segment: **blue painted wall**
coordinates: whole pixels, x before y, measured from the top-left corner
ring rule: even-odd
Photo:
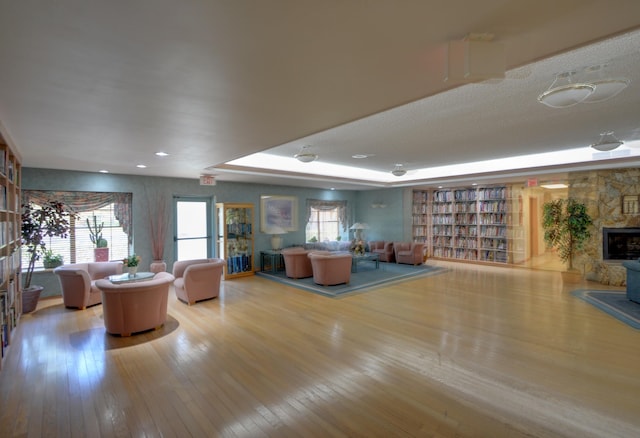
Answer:
[[[368,240],[379,239],[394,240],[411,239],[410,229],[408,234],[404,223],[411,210],[404,201],[406,189],[390,189],[370,191],[336,191],[286,186],[241,183],[219,182],[214,186],[201,186],[198,179],[168,178],[67,171],[33,168],[23,168],[22,181],[22,189],[41,190],[127,192],[133,193],[133,227],[134,251],[143,258],[142,266],[148,266],[151,261],[151,249],[147,215],[147,193],[162,193],[171,207],[173,196],[207,196],[218,202],[251,203],[255,205],[255,220],[258,227],[260,218],[260,195],[277,195],[296,196],[298,200],[298,218],[299,230],[283,236],[285,246],[303,243],[305,238],[304,227],[306,223],[305,212],[305,199],[347,200],[350,207],[351,222],[367,222],[372,228],[364,235]],[[174,253],[173,231],[166,238],[165,251],[165,258],[169,271],[175,259]],[[270,248],[270,235],[258,232],[255,236],[255,252]],[[371,208],[373,202],[383,202],[387,208]],[[351,238],[354,233],[343,233],[343,239]],[[173,230],[174,222],[172,217],[170,229]]]

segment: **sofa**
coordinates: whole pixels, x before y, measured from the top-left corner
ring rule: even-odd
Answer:
[[[424,261],[424,248],[425,244],[421,242],[394,242],[393,245],[396,263],[416,265],[422,264]]]
[[[311,251],[308,255],[311,262],[314,282],[321,285],[326,286],[341,284],[350,282],[352,263],[352,254],[348,252],[338,251],[339,252],[319,251]]]
[[[636,261],[627,260],[621,264],[626,268],[626,295],[628,299],[632,301],[640,304],[640,260]]]
[[[96,281],[107,277],[111,275],[123,274],[123,261],[112,261],[110,262],[95,262],[68,264],[58,267],[53,272],[58,277],[61,287],[64,306],[68,308],[76,308],[83,310],[90,306],[102,303],[101,291],[96,286]]]
[[[284,261],[285,269],[285,273],[287,277],[295,279],[312,277],[313,273],[311,262],[308,255],[312,250],[307,250],[302,247],[291,247],[280,250]]]
[[[191,305],[199,301],[218,297],[220,289],[220,284],[225,260],[218,258],[211,258],[207,259],[196,259],[177,261],[173,264],[172,273],[175,279],[173,283],[176,296],[181,301]]]
[[[167,306],[169,289],[174,280],[174,276],[166,272],[159,272],[150,280],[114,284],[107,279],[96,280],[96,287],[102,292],[103,316],[106,331],[110,334],[118,334],[122,336],[129,336],[134,333],[161,328],[167,318]]]
[[[389,241],[371,241],[368,243],[370,252],[378,255],[380,261],[387,262],[395,262],[395,256],[393,242]]]

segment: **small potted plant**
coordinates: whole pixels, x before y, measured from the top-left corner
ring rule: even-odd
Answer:
[[[103,238],[102,233],[104,226],[104,222],[98,224],[96,215],[92,216],[93,222],[93,226],[90,221],[88,217],[86,221],[88,229],[89,229],[91,242],[95,245],[94,252],[94,258],[96,262],[107,261],[109,260],[109,251],[108,244],[107,240]]]
[[[62,265],[63,263],[63,255],[53,253],[53,250],[47,249],[43,255],[43,265],[45,269],[53,269]]]
[[[29,260],[25,273],[22,294],[22,313],[28,313],[34,311],[43,288],[42,286],[30,285],[36,262],[47,252],[46,241],[50,237],[67,237],[70,229],[70,218],[76,215],[68,211],[63,203],[55,201],[49,201],[40,206],[30,202],[22,205],[21,224],[21,239]]]
[[[128,269],[129,276],[133,276],[137,273],[137,269],[141,259],[139,255],[138,257],[135,253],[123,259],[124,266]]]

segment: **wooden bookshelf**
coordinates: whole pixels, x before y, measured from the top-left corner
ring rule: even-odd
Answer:
[[[413,219],[414,229],[414,240],[418,240],[428,242],[430,256],[437,258],[504,264],[516,264],[524,261],[524,230],[522,224],[522,202],[519,189],[505,186],[493,187],[468,187],[452,189],[436,190],[431,193],[431,197],[424,191],[414,191]]]
[[[21,162],[7,142],[0,131],[0,348],[1,352],[0,369],[4,360],[10,349],[12,335],[18,323],[22,309],[20,279],[21,215],[20,184],[21,174]]]

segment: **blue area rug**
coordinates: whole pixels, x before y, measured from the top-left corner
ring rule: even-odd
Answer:
[[[593,305],[599,309],[614,317],[632,327],[636,329],[640,329],[640,304],[634,302],[627,299],[625,291],[593,290],[577,290],[572,292],[573,295]]]
[[[287,278],[284,271],[270,272],[257,272],[256,275],[301,289],[307,291],[335,298],[340,297],[356,292],[365,292],[379,286],[391,284],[397,282],[405,281],[412,278],[437,274],[445,272],[445,268],[426,265],[413,266],[409,265],[381,262],[379,269],[375,269],[374,263],[365,262],[358,264],[357,272],[351,274],[351,280],[349,284],[344,284],[325,287],[318,285],[313,282],[313,278],[297,279]]]

